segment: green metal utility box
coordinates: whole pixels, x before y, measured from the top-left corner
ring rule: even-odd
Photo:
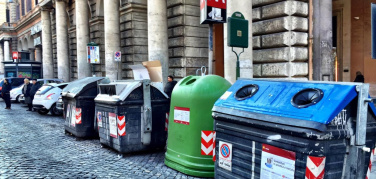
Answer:
[[[214,177],[213,146],[213,121],[211,110],[216,100],[221,97],[231,85],[227,80],[219,76],[213,75],[206,76],[189,76],[180,81],[175,87],[172,93],[169,119],[168,134],[168,139],[167,150],[165,156],[165,163],[167,166],[186,174],[201,177]]]
[[[249,23],[247,19],[246,21],[242,13],[238,12],[234,12],[232,16],[228,18],[228,46],[233,47],[249,48],[248,47],[249,27]]]

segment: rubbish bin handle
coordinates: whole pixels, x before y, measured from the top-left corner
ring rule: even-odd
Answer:
[[[206,72],[206,66],[202,66],[201,69],[201,76],[205,76]]]
[[[198,72],[202,70],[201,69],[197,69],[196,72],[196,76],[198,76]]]

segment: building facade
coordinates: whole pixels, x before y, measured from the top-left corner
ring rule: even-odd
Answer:
[[[208,25],[200,25],[200,0],[58,0],[7,0],[6,5],[10,19],[0,26],[0,61],[11,61],[12,51],[29,52],[31,61],[41,61],[44,78],[58,78],[69,81],[89,76],[108,76],[111,80],[120,79],[132,79],[133,75],[129,66],[150,60],[160,60],[163,67],[163,76],[172,75],[179,79],[189,75],[195,75],[198,68],[209,65],[208,35],[209,31]],[[249,47],[240,57],[241,78],[283,78],[307,80],[353,81],[356,71],[363,72],[367,83],[376,83],[375,73],[372,69],[376,62],[370,58],[369,51],[371,51],[369,34],[370,28],[370,15],[363,9],[369,9],[373,0],[369,0],[359,3],[349,0],[255,0],[249,1],[227,0],[227,18],[234,12],[239,11],[249,20]],[[214,74],[222,75],[231,82],[235,82],[236,58],[231,48],[227,47],[227,24],[215,24],[213,36],[213,64],[211,68]],[[99,46],[100,63],[95,64],[87,63],[87,43],[93,43]],[[122,57],[121,62],[114,62],[115,51],[121,51]]]

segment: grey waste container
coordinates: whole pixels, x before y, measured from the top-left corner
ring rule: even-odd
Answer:
[[[332,83],[261,80],[240,79],[222,97],[217,100],[213,108],[214,128],[216,132],[215,146],[215,178],[294,178],[298,179],[311,178],[339,179],[343,177],[348,179],[365,178],[370,160],[370,150],[375,148],[376,129],[375,108],[368,97],[369,84],[355,83]]]
[[[65,131],[72,134],[77,137],[82,138],[92,138],[98,137],[98,133],[94,130],[94,126],[93,119],[95,115],[95,106],[94,99],[98,93],[98,83],[108,83],[110,82],[108,78],[100,77],[88,77],[81,79],[77,80],[70,83],[63,89],[62,94],[62,98],[64,105],[65,127]]]
[[[99,130],[100,143],[110,147],[121,153],[126,153],[135,152],[158,149],[163,149],[166,143],[167,135],[165,128],[166,114],[169,110],[169,101],[168,97],[163,91],[163,84],[156,82],[150,82],[150,80],[137,81],[132,80],[128,81],[117,81],[104,85],[99,85],[101,91],[95,99],[95,110],[96,116],[94,121],[96,124],[96,129]]]

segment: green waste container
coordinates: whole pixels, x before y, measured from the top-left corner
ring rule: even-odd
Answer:
[[[214,165],[212,153],[213,145],[212,139],[213,137],[213,120],[211,110],[216,100],[221,97],[231,85],[227,80],[219,76],[213,75],[209,75],[207,76],[189,76],[180,81],[175,87],[172,93],[168,131],[168,139],[167,150],[165,156],[165,163],[167,166],[186,174],[201,177],[214,177]]]

